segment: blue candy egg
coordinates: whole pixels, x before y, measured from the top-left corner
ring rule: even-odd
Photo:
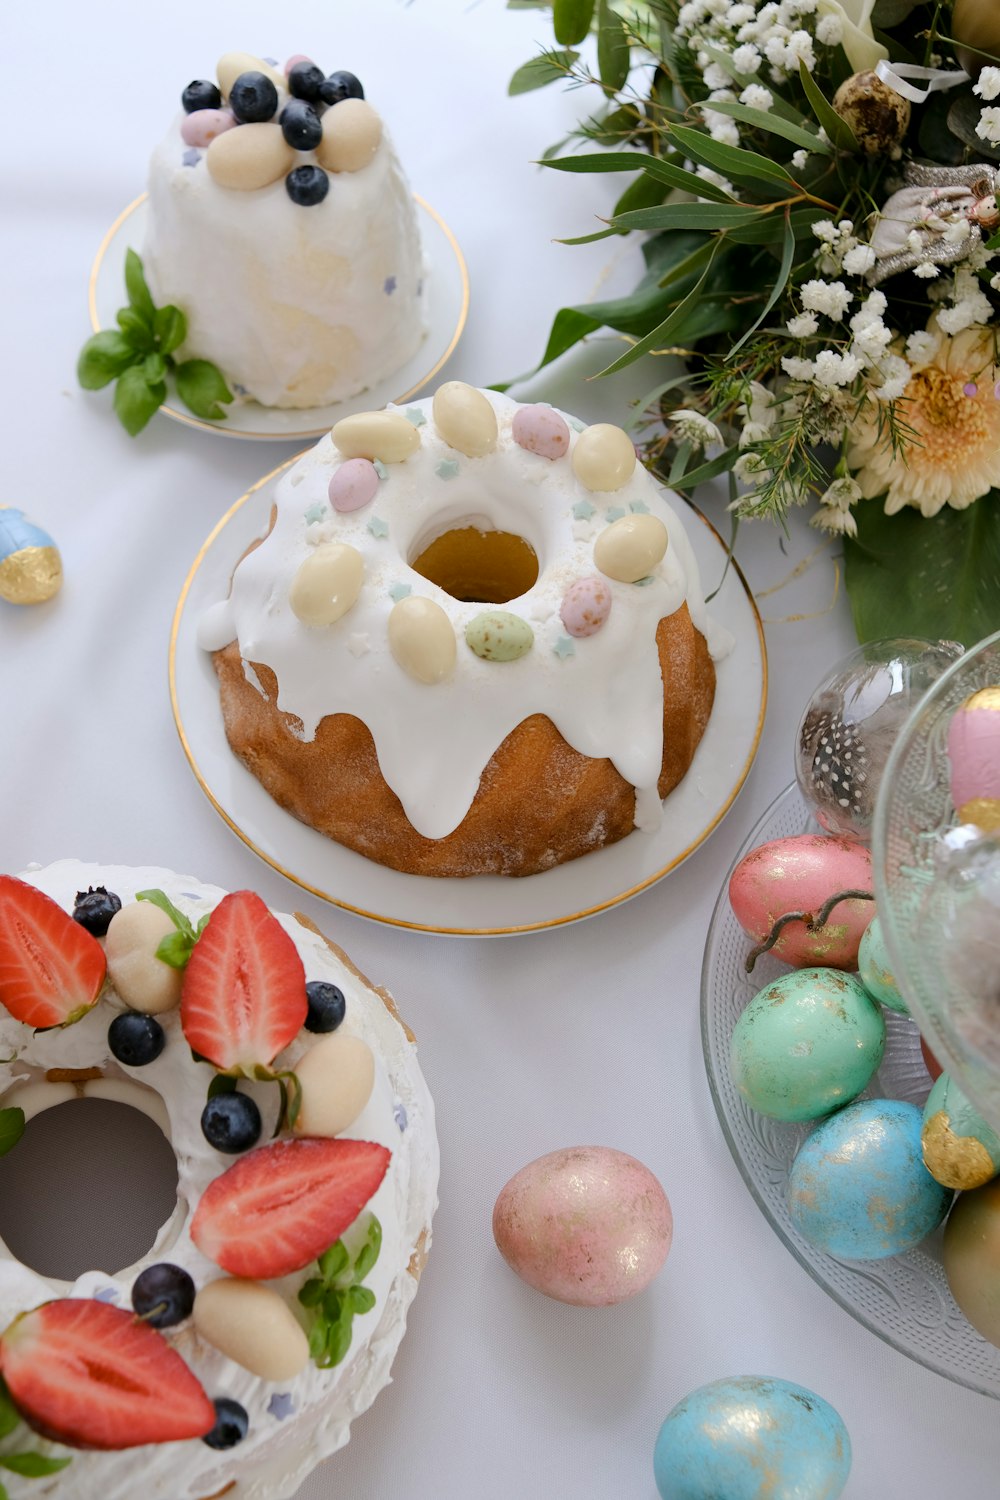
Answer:
[[[22,510],[11,507],[0,507],[0,598],[15,604],[31,604],[45,602],[57,593],[62,583],[62,571],[60,555],[52,539],[46,532],[26,520]]]
[[[777,1378],[748,1376],[717,1380],[690,1393],[668,1415],[659,1432],[654,1453],[654,1473],[661,1500],[792,1500],[834,1500],[842,1494],[851,1466],[851,1442],[841,1417],[827,1402],[807,1389]]]
[[[791,1167],[786,1190],[790,1219],[804,1236],[823,1251],[847,1260],[882,1259],[904,1252],[922,1241],[944,1219],[953,1195],[930,1175],[923,1162],[921,1148],[922,1113],[911,1103],[876,1098],[855,1103],[819,1125],[804,1142]]]

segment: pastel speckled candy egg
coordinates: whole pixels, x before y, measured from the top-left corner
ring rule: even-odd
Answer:
[[[729,900],[740,927],[758,944],[767,937],[779,916],[796,910],[815,914],[828,898],[843,890],[873,891],[873,879],[869,849],[846,836],[804,834],[775,840],[752,850],[737,866],[729,882]],[[850,899],[837,904],[825,925],[811,932],[803,920],[786,924],[772,949],[773,955],[791,966],[816,965],[846,969],[856,969],[860,940],[873,914],[873,903],[867,899]]]
[[[858,958],[859,978],[870,995],[888,1008],[903,1014],[909,1014],[909,1008],[897,986],[885,945],[880,922],[877,917],[873,917],[862,937]]]
[[[616,581],[633,583],[646,576],[656,567],[665,555],[668,544],[667,528],[659,519],[651,515],[639,513],[619,518],[606,527],[598,536],[594,545],[594,562],[600,572]]]
[[[845,1425],[836,1410],[812,1391],[778,1378],[746,1376],[715,1381],[690,1393],[670,1412],[659,1432],[654,1453],[654,1476],[662,1500],[836,1500],[842,1493],[851,1469],[851,1444]]]
[[[821,1250],[847,1260],[884,1259],[916,1246],[942,1222],[953,1195],[930,1175],[923,1163],[921,1151],[921,1112],[910,1103],[879,1098],[857,1102],[820,1124],[805,1141],[792,1164],[786,1189],[789,1214],[797,1230]]]
[[[948,1187],[964,1191],[976,1188],[991,1180],[1000,1170],[1000,1138],[947,1073],[942,1073],[937,1079],[925,1104],[923,1115],[922,1146],[924,1163],[936,1180]]]
[[[866,1086],[882,1061],[886,1035],[882,1011],[853,976],[833,969],[807,968],[786,974],[758,992],[740,1015],[730,1040],[730,1064],[733,1080],[746,1101],[758,1112],[783,1121],[811,1120],[827,1114],[853,1100]]]
[[[290,607],[298,619],[311,628],[332,625],[351,609],[356,601],[364,579],[364,560],[356,548],[341,543],[327,543],[316,547],[297,570],[289,592]]]
[[[494,662],[512,662],[524,656],[531,650],[534,638],[532,629],[528,622],[509,611],[491,610],[479,613],[466,625],[465,638],[471,650],[482,659]]]
[[[593,635],[604,625],[611,611],[612,601],[611,591],[604,579],[594,574],[575,580],[566,591],[560,607],[560,616],[567,633],[572,637],[585,638]]]
[[[236,119],[228,109],[205,108],[184,116],[180,126],[182,138],[188,146],[204,148],[210,145],[218,136],[236,126]]]
[[[987,832],[1000,831],[1000,685],[982,689],[971,696],[953,715],[949,728],[947,744],[952,799],[961,821],[975,824]]]
[[[604,1306],[618,1303],[645,1289],[663,1267],[672,1239],[672,1215],[668,1199],[654,1175],[634,1157],[607,1147],[573,1147],[553,1152],[528,1164],[509,1180],[497,1199],[493,1215],[493,1233],[498,1249],[511,1269],[533,1288],[556,1300],[580,1306]]]
[[[568,450],[570,438],[570,429],[563,417],[549,405],[521,405],[515,414],[512,425],[512,436],[515,443],[523,449],[550,460],[555,460],[564,456]]]
[[[631,439],[621,428],[610,424],[599,423],[587,428],[579,436],[572,452],[572,464],[575,475],[589,491],[613,492],[623,487],[632,476],[637,462],[635,449]]]
[[[957,1200],[946,1225],[943,1241],[943,1263],[949,1286],[957,1304],[972,1326],[991,1344],[1000,1347],[1000,1179],[996,1179],[976,1190],[962,1193]]]
[[[330,478],[328,489],[329,499],[334,509],[341,513],[352,512],[370,503],[379,488],[379,477],[373,463],[365,458],[353,458],[345,461]]]

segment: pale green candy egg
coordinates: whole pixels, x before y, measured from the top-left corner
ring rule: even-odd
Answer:
[[[482,659],[498,662],[511,662],[523,657],[533,646],[533,632],[531,626],[523,619],[509,611],[491,610],[481,612],[468,623],[465,633],[466,642],[472,651]]]

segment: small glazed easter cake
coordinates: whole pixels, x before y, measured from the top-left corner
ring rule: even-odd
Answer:
[[[376,989],[304,918],[271,913],[252,892],[226,893],[166,870],[105,867],[65,861],[17,877],[0,876],[0,1145],[9,1150],[33,1115],[81,1096],[115,1100],[151,1115],[175,1148],[178,1177],[176,1208],[141,1261],[113,1273],[89,1269],[69,1283],[36,1273],[0,1245],[0,1365],[3,1375],[3,1455],[30,1450],[33,1467],[3,1474],[11,1500],[35,1497],[171,1500],[286,1500],[318,1463],[348,1441],[350,1424],[386,1384],[429,1244],[439,1167],[432,1106],[409,1033],[386,992]]]
[[[148,283],[157,305],[174,304],[185,313],[188,330],[181,357],[206,359],[217,365],[239,393],[270,407],[309,408],[343,400],[396,371],[415,353],[425,332],[423,265],[413,197],[383,124],[354,74],[342,71],[328,75],[306,58],[291,58],[283,69],[244,53],[229,53],[217,63],[217,80],[192,81],[182,92],[182,112],[152,156],[149,179],[149,219],[143,255]]]
[[[449,381],[429,401],[346,417],[278,482],[269,533],[238,562],[228,599],[212,607],[199,624],[199,642],[214,654],[228,742],[273,797],[302,821],[368,857],[405,872],[443,876],[536,873],[661,822],[662,801],[687,773],[709,718],[715,687],[714,661],[732,640],[708,619],[691,545],[665,492],[639,464],[627,433],[606,423],[587,427],[555,410]]]

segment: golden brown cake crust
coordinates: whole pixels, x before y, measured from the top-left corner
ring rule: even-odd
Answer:
[[[247,680],[236,641],[212,656],[220,683],[222,709],[229,745],[275,800],[303,822],[364,856],[406,873],[454,877],[486,873],[529,876],[621,839],[634,827],[635,791],[607,759],[590,758],[572,749],[546,716],[534,713],[511,732],[486,764],[472,807],[458,828],[441,840],[427,839],[414,829],[381,774],[370,731],[357,717],[344,714],[326,715],[311,742],[304,742],[291,731],[299,722],[276,708],[277,684],[273,671],[261,663],[251,663],[266,698]],[[694,626],[686,605],[658,623],[657,638],[664,689],[664,752],[658,788],[664,798],[686,774],[707,723],[714,699],[715,671],[703,636]]]

